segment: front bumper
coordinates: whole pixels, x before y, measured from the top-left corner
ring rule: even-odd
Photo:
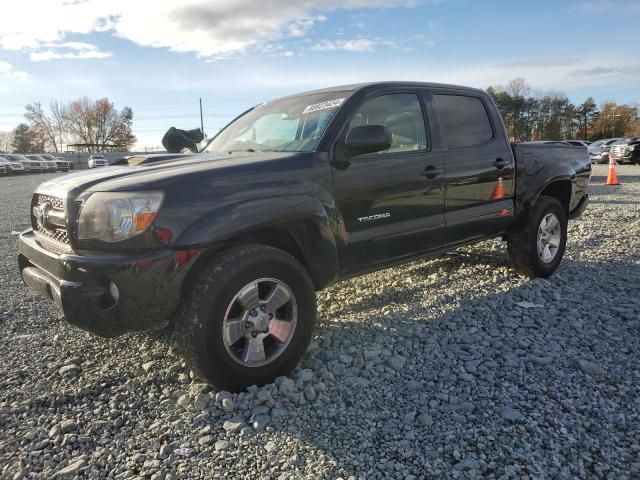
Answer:
[[[576,207],[570,212],[568,217],[569,219],[573,219],[577,218],[583,214],[589,203],[589,194],[584,194],[582,198]]]
[[[127,332],[155,330],[165,327],[173,313],[179,305],[183,281],[195,258],[191,256],[189,262],[179,261],[185,257],[172,249],[132,255],[118,255],[110,254],[89,256],[70,254],[56,254],[42,247],[33,231],[28,229],[19,236],[19,266],[24,282],[38,293],[54,301],[69,323],[104,337],[113,337]]]

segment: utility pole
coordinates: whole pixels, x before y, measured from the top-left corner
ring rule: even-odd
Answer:
[[[615,138],[615,120],[617,115],[615,114],[616,110],[616,107],[611,107],[612,113],[612,138]]]
[[[206,137],[205,132],[204,134],[203,117],[202,104],[202,100],[201,96],[199,100],[200,110],[201,129],[201,131],[204,137]]]

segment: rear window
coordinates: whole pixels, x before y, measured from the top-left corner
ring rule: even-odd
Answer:
[[[487,143],[493,139],[493,130],[486,110],[480,98],[460,95],[439,94],[434,96],[433,105],[439,117],[444,143],[451,149],[481,145]]]

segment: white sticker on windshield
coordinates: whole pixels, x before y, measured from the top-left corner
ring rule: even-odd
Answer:
[[[310,105],[305,108],[302,113],[303,115],[306,114],[322,110],[340,106],[344,102],[345,98],[340,98],[332,100]]]

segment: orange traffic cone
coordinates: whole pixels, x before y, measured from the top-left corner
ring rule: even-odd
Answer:
[[[619,185],[619,183],[615,168],[615,163],[614,159],[610,155],[608,175],[607,180],[605,185]]]
[[[505,196],[505,190],[503,182],[502,177],[498,177],[497,183],[493,190],[493,191],[490,198],[492,200],[500,200],[504,198]]]

